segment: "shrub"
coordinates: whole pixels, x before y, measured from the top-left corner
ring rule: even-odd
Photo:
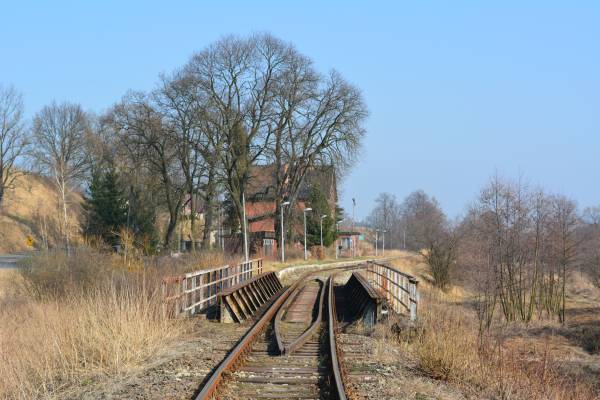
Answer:
[[[421,307],[420,324],[416,340],[411,340],[408,345],[413,351],[420,369],[427,375],[437,379],[454,383],[485,398],[548,400],[570,399],[579,400],[594,398],[594,388],[576,376],[566,374],[559,362],[553,359],[546,348],[529,344],[515,344],[506,342],[502,337],[478,336],[478,329],[471,311],[460,306],[440,302],[435,299]]]

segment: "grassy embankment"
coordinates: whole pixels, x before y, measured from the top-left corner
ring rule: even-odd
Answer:
[[[27,262],[31,268],[27,273],[14,270],[0,270],[0,398],[17,399],[44,398],[62,398],[83,386],[116,376],[128,374],[140,369],[151,359],[157,357],[170,346],[186,337],[192,327],[191,321],[184,319],[167,319],[161,314],[160,279],[163,274],[222,263],[218,255],[202,258],[171,260],[153,260],[144,266],[136,259],[125,268],[122,257],[112,254],[105,254],[89,249],[78,249],[70,260],[62,253],[39,255]]]
[[[516,323],[507,324],[498,319],[490,331],[479,334],[479,327],[474,307],[474,292],[458,284],[445,293],[431,286],[431,277],[418,256],[407,256],[394,262],[397,267],[418,277],[420,281],[419,325],[416,333],[402,332],[398,335],[391,332],[390,327],[378,330],[383,340],[397,346],[414,361],[419,371],[425,376],[446,382],[458,388],[469,398],[516,399],[598,399],[600,391],[600,289],[594,288],[583,275],[575,274],[569,282],[569,297],[566,326],[555,321],[539,320],[527,325]]]
[[[82,387],[140,371],[152,360],[192,334],[194,326],[191,320],[164,318],[161,311],[160,284],[162,276],[239,262],[239,257],[228,259],[219,253],[184,255],[178,258],[131,258],[127,261],[121,256],[88,248],[78,248],[70,259],[62,252],[42,253],[25,262],[25,270],[0,270],[0,398],[18,399],[41,398],[61,398],[76,394]],[[266,262],[266,269],[276,269],[305,262],[292,257],[287,263]],[[307,263],[328,263],[336,259],[308,260]]]

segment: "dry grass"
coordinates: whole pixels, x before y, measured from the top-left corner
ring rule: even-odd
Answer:
[[[92,250],[84,250],[67,260],[58,254],[37,257],[33,262],[32,271],[22,274],[11,271],[2,271],[0,287],[0,398],[17,399],[42,398],[61,398],[80,387],[108,377],[131,372],[142,367],[147,361],[187,334],[191,322],[184,320],[170,320],[162,317],[157,274],[150,269],[134,271],[124,270],[120,258],[116,256],[95,254]]]
[[[25,175],[17,178],[14,189],[8,190],[2,204],[0,211],[0,254],[29,249],[26,242],[27,236],[33,236],[36,247],[41,247],[44,236],[51,246],[62,240],[60,233],[60,214],[56,191],[51,182],[46,178],[34,175]],[[80,211],[79,205],[83,199],[79,193],[72,193],[69,198],[70,210],[71,240],[78,242],[82,240],[77,232],[77,226],[79,225]]]
[[[543,340],[535,343],[511,341],[507,340],[497,331],[493,336],[479,337],[475,317],[462,307],[447,303],[430,301],[421,317],[423,327],[409,347],[416,357],[420,369],[430,377],[455,384],[469,392],[486,398],[513,399],[595,399],[597,395],[589,378],[567,369],[560,359],[556,358],[551,349]]]
[[[540,331],[539,326],[556,324],[552,322],[539,321],[537,325],[519,326],[497,323],[489,333],[480,336],[475,313],[468,305],[471,296],[468,290],[456,287],[444,293],[430,286],[425,266],[409,257],[395,264],[421,279],[420,287],[421,299],[419,306],[419,324],[416,332],[403,332],[400,337],[400,344],[415,361],[418,369],[425,375],[437,380],[444,381],[459,388],[471,398],[512,399],[574,399],[597,399],[599,394],[595,376],[586,375],[581,367],[573,368],[573,357],[566,357],[582,349],[572,344],[568,345],[569,353],[565,352],[565,344],[561,347],[555,345],[563,336],[553,335],[551,330],[547,335],[534,334]]]

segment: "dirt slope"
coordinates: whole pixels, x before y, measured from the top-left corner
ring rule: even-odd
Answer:
[[[60,240],[60,215],[57,193],[49,179],[36,175],[26,175],[18,178],[14,189],[8,190],[0,209],[0,254],[26,250],[42,247],[47,241],[50,246],[56,245]],[[69,217],[70,231],[75,240],[80,240],[78,227],[81,216],[80,206],[82,199],[81,194],[76,193],[69,195]],[[33,247],[28,244],[28,236],[33,237]]]

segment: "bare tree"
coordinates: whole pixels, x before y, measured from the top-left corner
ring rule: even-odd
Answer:
[[[327,77],[322,77],[313,70],[310,61],[297,53],[295,49],[288,48],[284,72],[281,76],[276,89],[272,120],[274,144],[269,147],[269,154],[275,163],[276,171],[276,214],[281,210],[280,201],[285,198],[294,204],[308,172],[313,168],[334,166],[338,176],[352,164],[359,152],[364,132],[363,123],[368,113],[360,91],[345,81],[338,72],[332,71]],[[287,207],[288,219],[295,208]],[[278,224],[276,224],[276,237],[280,237]]]
[[[392,246],[404,247],[404,229],[408,228],[410,233],[407,247],[412,250],[419,251],[428,265],[435,285],[444,289],[451,283],[451,272],[456,263],[458,251],[458,233],[447,219],[436,200],[421,190],[417,190],[408,195],[401,205],[394,196],[388,193],[381,193],[376,200],[376,206],[371,213],[368,219],[370,226],[376,229],[386,230],[386,238],[391,238]],[[385,244],[390,243],[387,239]]]
[[[600,207],[596,206],[594,207],[589,207],[584,210],[582,217],[582,222],[579,231],[580,240],[582,244],[582,250],[583,266],[592,279],[592,280],[597,287],[600,287]]]
[[[559,275],[559,287],[557,291],[557,296],[558,300],[554,310],[558,315],[561,322],[565,324],[566,296],[566,291],[567,273],[573,266],[576,260],[577,250],[579,243],[576,237],[576,231],[579,224],[580,220],[577,214],[577,208],[574,202],[566,197],[558,195],[553,197],[552,206],[551,224],[550,228],[554,257]]]
[[[171,77],[161,76],[161,84],[154,94],[157,104],[165,120],[167,131],[172,137],[172,141],[185,181],[186,190],[189,196],[188,200],[190,208],[190,228],[191,250],[195,252],[195,228],[198,191],[205,164],[201,152],[198,151],[197,144],[203,140],[203,133],[200,127],[200,120],[201,114],[196,99],[193,81],[189,75],[177,71]],[[209,232],[207,237],[210,238],[210,225],[212,221],[207,225],[205,220],[205,231]],[[202,245],[208,245],[208,241]]]
[[[177,148],[174,143],[173,136],[169,134],[169,128],[160,112],[149,96],[143,93],[133,92],[125,96],[123,100],[113,108],[106,118],[118,134],[133,164],[145,170],[151,175],[158,176],[162,190],[162,194],[169,216],[164,241],[166,247],[172,243],[174,234],[180,215],[186,191],[185,179],[182,178],[181,167],[178,160]]]
[[[549,195],[540,190],[531,190],[520,180],[513,182],[495,177],[482,191],[461,228],[463,237],[462,252],[471,253],[466,257],[461,253],[461,261],[468,260],[469,266],[476,266],[481,289],[485,291],[479,308],[483,326],[489,327],[497,303],[500,307],[502,314],[507,321],[519,320],[529,323],[536,310],[539,318],[545,313],[549,316],[557,316],[564,323],[566,304],[566,285],[568,274],[576,260],[578,242],[576,236],[579,221],[574,203],[563,196]]]
[[[33,131],[34,149],[32,153],[35,161],[42,171],[52,177],[59,194],[59,203],[62,207],[63,219],[63,233],[68,253],[70,249],[70,229],[68,215],[68,200],[69,194],[73,187],[81,181],[89,167],[89,160],[86,150],[87,138],[89,131],[89,122],[88,117],[80,105],[67,103],[58,104],[53,103],[38,112],[34,118]]]
[[[400,248],[403,242],[402,231],[402,218],[401,207],[395,196],[389,193],[380,193],[375,201],[375,206],[367,219],[369,225],[374,229],[386,231],[385,236],[385,244],[387,248]],[[381,240],[381,236],[377,235],[378,239]]]
[[[408,195],[400,206],[402,216],[402,220],[401,224],[406,232],[406,248],[416,251],[427,248],[430,243],[442,232],[444,231],[447,224],[446,217],[436,199],[431,197],[421,190],[417,190]]]
[[[242,221],[242,198],[249,179],[249,166],[254,164],[262,155],[270,137],[264,126],[271,99],[274,76],[280,64],[279,54],[271,48],[267,39],[261,36],[255,36],[245,39],[229,36],[220,40],[194,56],[186,66],[186,71],[194,80],[197,90],[198,98],[202,100],[203,109],[202,116],[205,121],[205,129],[209,132],[207,136],[213,148],[219,147],[218,142],[222,142],[222,150],[216,154],[222,167],[224,181],[235,209],[238,219]]]
[[[16,163],[27,147],[28,141],[23,123],[23,103],[21,95],[12,87],[4,87],[0,85],[0,209],[7,189],[11,188],[18,175],[18,171],[16,168]]]

